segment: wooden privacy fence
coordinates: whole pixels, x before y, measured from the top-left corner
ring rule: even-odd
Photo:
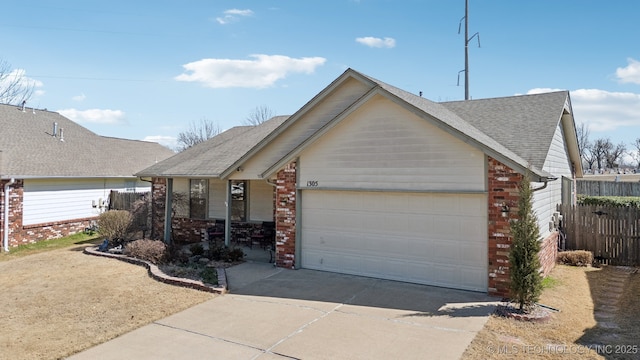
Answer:
[[[576,186],[577,194],[591,196],[631,196],[640,197],[640,182],[625,182],[603,181],[582,180],[578,179],[576,182]]]
[[[133,209],[133,204],[137,201],[144,198],[148,199],[150,196],[150,192],[125,192],[111,191],[109,199],[109,209],[112,210],[129,210],[129,211]]]
[[[133,228],[142,232],[142,237],[145,238],[146,232],[151,227],[151,208],[150,204],[151,196],[151,192],[123,192],[111,191],[109,201],[109,210],[126,210],[132,212],[133,218]],[[144,199],[145,203],[140,203],[134,210],[134,204],[138,201]]]
[[[584,250],[591,251],[598,262],[611,265],[634,266],[640,265],[640,209],[631,207],[609,207],[590,205],[579,205],[575,206],[563,205],[561,211],[563,218],[564,230],[566,235],[565,246],[566,250]]]

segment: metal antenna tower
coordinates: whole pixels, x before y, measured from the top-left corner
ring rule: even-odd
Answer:
[[[460,33],[462,22],[464,19],[465,31],[464,37],[465,41],[465,69],[458,72],[458,86],[459,84],[459,76],[460,72],[465,72],[465,100],[469,100],[469,69],[468,48],[469,42],[475,37],[477,37],[478,47],[480,47],[480,36],[478,31],[469,38],[468,31],[468,1],[470,0],[465,0],[465,16],[460,20],[459,25],[458,33]]]

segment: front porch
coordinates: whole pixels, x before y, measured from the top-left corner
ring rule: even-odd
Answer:
[[[245,259],[258,261],[273,262],[279,267],[294,268],[296,199],[295,176],[295,164],[291,164],[277,174],[276,182],[262,180],[236,180],[176,178],[153,178],[152,183],[152,232],[151,237],[181,246],[197,243],[207,244],[207,247],[225,245],[231,248],[241,248],[246,255]]]

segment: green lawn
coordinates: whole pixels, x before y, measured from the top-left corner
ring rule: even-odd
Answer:
[[[16,247],[10,247],[8,252],[0,252],[0,261],[5,261],[16,258],[42,252],[78,245],[86,244],[87,246],[99,244],[102,239],[101,235],[97,233],[87,234],[82,232],[73,235],[61,238],[47,240],[25,245],[20,245]]]

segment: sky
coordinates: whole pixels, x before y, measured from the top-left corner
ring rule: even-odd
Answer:
[[[23,0],[4,5],[0,15],[0,60],[36,88],[26,106],[58,112],[100,135],[156,142],[175,148],[177,135],[202,119],[215,123],[222,130],[243,124],[261,106],[280,116],[293,114],[348,68],[435,101],[464,100],[464,46],[469,45],[469,94],[472,99],[508,96],[555,90],[569,90],[577,126],[587,125],[591,139],[608,138],[615,144],[624,143],[630,151],[640,134],[640,29],[637,25],[640,3],[636,0],[469,0],[469,39],[464,36],[465,0],[187,0],[126,1],[60,0]]]

